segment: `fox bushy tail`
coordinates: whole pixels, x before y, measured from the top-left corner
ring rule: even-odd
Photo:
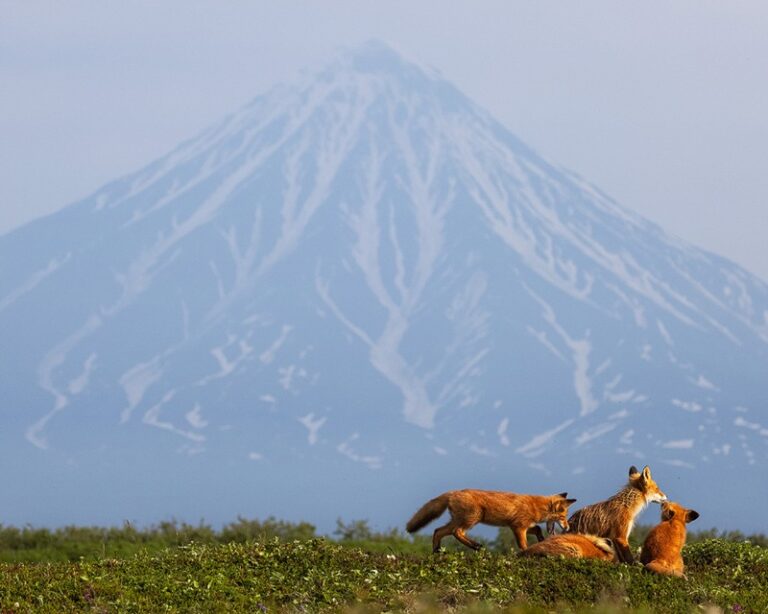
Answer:
[[[408,522],[405,529],[410,533],[417,531],[441,515],[448,508],[449,493],[445,493],[432,499],[423,505],[413,516]]]
[[[645,569],[652,572],[663,575],[669,575],[673,576],[684,577],[684,574],[682,570],[676,569],[661,561],[653,560],[644,565]]]

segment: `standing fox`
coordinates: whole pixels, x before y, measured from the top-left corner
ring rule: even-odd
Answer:
[[[616,561],[616,552],[611,540],[591,535],[571,533],[553,535],[544,540],[532,545],[518,554],[525,556],[562,556],[574,558],[594,558],[612,562]]]
[[[686,540],[686,523],[690,523],[700,516],[696,511],[687,509],[676,503],[666,502],[662,504],[661,522],[650,531],[642,547],[640,560],[647,570],[660,574],[684,577],[684,564],[681,552]]]
[[[448,508],[451,518],[448,523],[436,529],[433,534],[433,552],[439,552],[441,540],[451,534],[461,543],[470,548],[479,549],[482,545],[468,538],[465,532],[479,523],[495,526],[507,526],[511,528],[519,548],[523,550],[527,548],[527,533],[533,533],[540,542],[544,537],[538,523],[546,522],[548,531],[553,534],[555,522],[565,531],[568,527],[567,515],[569,506],[577,500],[567,498],[567,493],[549,496],[522,494],[508,492],[466,489],[446,492],[424,504],[409,521],[406,526],[407,532],[414,533],[439,516]]]
[[[611,539],[616,549],[620,561],[628,563],[635,562],[629,546],[628,539],[636,517],[650,502],[666,501],[666,497],[653,480],[648,465],[640,473],[633,465],[629,470],[629,480],[627,485],[615,495],[604,501],[584,507],[571,516],[569,532],[590,534]]]

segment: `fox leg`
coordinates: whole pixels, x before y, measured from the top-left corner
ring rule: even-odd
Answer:
[[[482,548],[481,544],[469,538],[466,534],[464,528],[457,527],[453,532],[454,537],[460,542],[466,546],[475,550],[478,550]]]
[[[521,551],[527,549],[527,529],[523,527],[511,527],[517,543],[518,547]]]
[[[452,522],[437,528],[434,532],[432,542],[433,548],[433,552],[435,553],[439,552],[440,548],[441,540],[445,537],[454,533],[454,526]]]
[[[624,563],[633,564],[634,562],[634,557],[629,546],[628,541],[624,538],[613,538],[613,542],[618,556],[619,561]]]
[[[535,525],[527,530],[527,535],[535,535],[538,542],[544,541],[545,537],[543,531],[539,525]]]

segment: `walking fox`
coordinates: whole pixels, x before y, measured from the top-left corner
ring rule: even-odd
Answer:
[[[468,537],[465,532],[479,523],[495,526],[507,526],[511,528],[519,548],[523,550],[527,548],[527,533],[533,533],[540,542],[545,537],[538,523],[547,522],[547,531],[553,534],[555,523],[559,524],[564,531],[568,528],[568,507],[577,500],[567,498],[567,493],[549,496],[519,494],[509,492],[466,489],[446,492],[424,504],[409,521],[406,526],[407,532],[414,533],[441,515],[447,508],[451,516],[450,522],[434,530],[432,543],[434,552],[439,552],[441,540],[451,534],[461,543],[470,548],[479,549],[481,545]]]
[[[591,535],[571,533],[553,535],[535,544],[520,552],[522,556],[562,556],[574,558],[594,558],[614,562],[617,558],[615,549],[612,540]]]
[[[648,503],[665,501],[666,497],[652,478],[650,469],[647,465],[640,473],[633,465],[629,470],[629,480],[627,485],[613,496],[604,501],[584,507],[572,515],[569,520],[569,532],[589,534],[612,539],[620,561],[630,563],[635,561],[629,546],[628,539],[636,517]]]
[[[686,524],[695,520],[700,516],[696,511],[687,509],[676,503],[666,502],[662,504],[661,522],[650,531],[642,547],[640,560],[647,570],[660,574],[684,577],[684,564],[681,552],[686,540]]]

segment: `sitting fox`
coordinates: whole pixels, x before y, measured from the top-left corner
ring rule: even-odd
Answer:
[[[523,550],[527,548],[527,533],[533,533],[540,542],[545,537],[538,523],[546,522],[548,532],[553,533],[556,522],[565,531],[568,527],[567,515],[569,506],[577,500],[567,498],[567,493],[549,496],[519,494],[508,492],[465,489],[446,492],[424,504],[409,521],[406,526],[407,532],[414,533],[439,516],[448,508],[451,518],[448,523],[436,529],[433,534],[433,552],[438,552],[443,538],[451,534],[461,543],[470,548],[479,549],[481,545],[468,537],[465,532],[479,523],[495,526],[507,526],[511,528],[519,548]]]
[[[573,558],[592,558],[614,562],[618,560],[612,540],[591,535],[571,533],[557,535],[552,535],[544,540],[530,546],[518,554],[525,556],[563,556]]]
[[[648,465],[640,473],[633,465],[629,470],[629,480],[627,485],[615,495],[604,501],[584,507],[570,517],[568,532],[590,534],[611,539],[616,549],[620,561],[633,564],[634,560],[628,541],[636,516],[651,502],[665,501],[666,497],[652,478]]]
[[[660,574],[684,577],[684,564],[681,552],[686,540],[686,524],[700,517],[696,511],[687,509],[676,503],[666,502],[662,504],[661,522],[650,531],[642,547],[640,560],[647,570]]]

